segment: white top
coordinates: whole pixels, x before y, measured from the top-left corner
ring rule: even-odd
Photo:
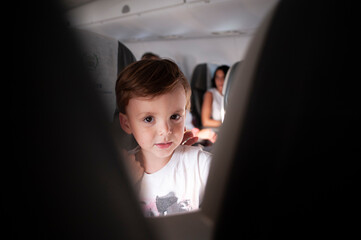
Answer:
[[[204,151],[199,147],[180,145],[174,152],[169,162],[161,169],[154,173],[150,174],[145,173],[140,183],[140,200],[145,216],[162,216],[190,211],[198,209],[203,200],[203,196],[208,176],[211,159],[211,153]]]
[[[220,121],[221,119],[222,121],[222,116],[221,112],[222,106],[222,101],[223,97],[216,88],[212,88],[207,91],[212,93],[212,99],[213,97],[212,104],[212,119]]]

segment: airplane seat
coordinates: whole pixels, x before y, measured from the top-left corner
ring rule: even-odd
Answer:
[[[19,20],[22,24],[21,31],[15,31],[13,35],[12,55],[31,60],[19,68],[19,61],[14,57],[12,73],[12,93],[13,115],[11,156],[8,161],[3,161],[9,173],[5,173],[6,179],[2,201],[2,215],[5,220],[6,235],[19,239],[31,237],[45,239],[154,239],[153,232],[148,226],[137,203],[136,196],[127,177],[125,167],[121,162],[110,133],[103,103],[93,86],[91,73],[85,69],[81,58],[79,42],[62,17],[63,9],[54,1],[38,1],[40,2],[24,3],[20,9]],[[30,47],[22,47],[24,33]],[[19,105],[24,117],[19,117]]]
[[[207,65],[208,64],[204,63],[202,64],[198,64],[195,68],[192,74],[191,82],[190,83],[192,92],[191,99],[191,106],[192,122],[194,126],[198,128],[202,128],[201,117],[201,112],[203,100],[203,96],[206,91],[208,87],[207,82],[208,75],[207,69]]]
[[[242,71],[236,70],[236,80],[232,86],[225,119],[215,149],[203,210],[207,214],[216,218],[214,239],[223,239],[225,234],[242,239],[274,239],[337,238],[348,238],[359,236],[357,216],[361,216],[360,205],[361,199],[358,193],[360,176],[360,123],[359,90],[356,79],[360,76],[358,59],[360,55],[360,36],[353,33],[359,23],[357,7],[352,4],[323,3],[312,1],[280,1],[272,13],[265,20],[252,41],[242,65]],[[218,199],[221,203],[219,209],[213,205],[206,199]],[[342,29],[342,33],[334,31]]]
[[[235,74],[237,70],[237,69],[241,67],[241,62],[243,61],[238,61],[232,65],[228,71],[226,75],[224,84],[223,88],[223,92],[222,107],[221,111],[222,117],[222,121],[223,123],[226,111],[226,107],[228,103],[229,95],[230,90],[234,80],[236,79]]]
[[[115,140],[118,144],[118,146],[122,146],[124,148],[128,150],[134,149],[137,145],[137,143],[133,136],[126,133],[122,130],[120,125],[119,118],[119,111],[116,103],[116,107],[114,111],[113,118],[113,122],[112,126]],[[117,67],[117,77],[123,69],[128,65],[136,61],[136,59],[132,52],[124,44],[119,41],[118,42],[118,49],[117,58],[118,62]]]
[[[127,48],[124,44],[119,41],[118,42],[118,51],[117,58],[118,62],[117,69],[117,77],[123,69],[128,65],[136,61],[136,59],[135,57],[129,48]]]
[[[195,127],[202,129],[201,114],[202,105],[203,101],[203,96],[207,90],[211,87],[211,81],[212,75],[215,69],[215,64],[203,63],[197,65],[193,71],[192,76],[190,83],[192,92],[191,99],[191,106],[192,122]]]

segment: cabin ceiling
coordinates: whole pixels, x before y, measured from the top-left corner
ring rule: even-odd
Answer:
[[[219,37],[250,35],[254,32],[267,12],[279,1],[277,0],[152,0],[62,0],[67,10],[66,15],[70,25],[75,28],[84,29],[117,39],[123,42],[130,42],[164,40]]]

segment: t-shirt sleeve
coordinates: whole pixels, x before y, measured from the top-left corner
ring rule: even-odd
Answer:
[[[202,184],[205,187],[208,177],[210,167],[212,156],[212,154],[211,153],[200,150],[198,154],[199,168],[200,179]]]

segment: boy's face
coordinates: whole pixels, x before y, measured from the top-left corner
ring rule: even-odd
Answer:
[[[120,122],[124,131],[134,136],[141,148],[143,156],[148,159],[161,158],[170,158],[176,147],[180,145],[183,138],[185,117],[186,96],[183,86],[179,86],[171,92],[156,97],[151,99],[141,97],[131,98],[126,108],[126,114],[120,113]]]

